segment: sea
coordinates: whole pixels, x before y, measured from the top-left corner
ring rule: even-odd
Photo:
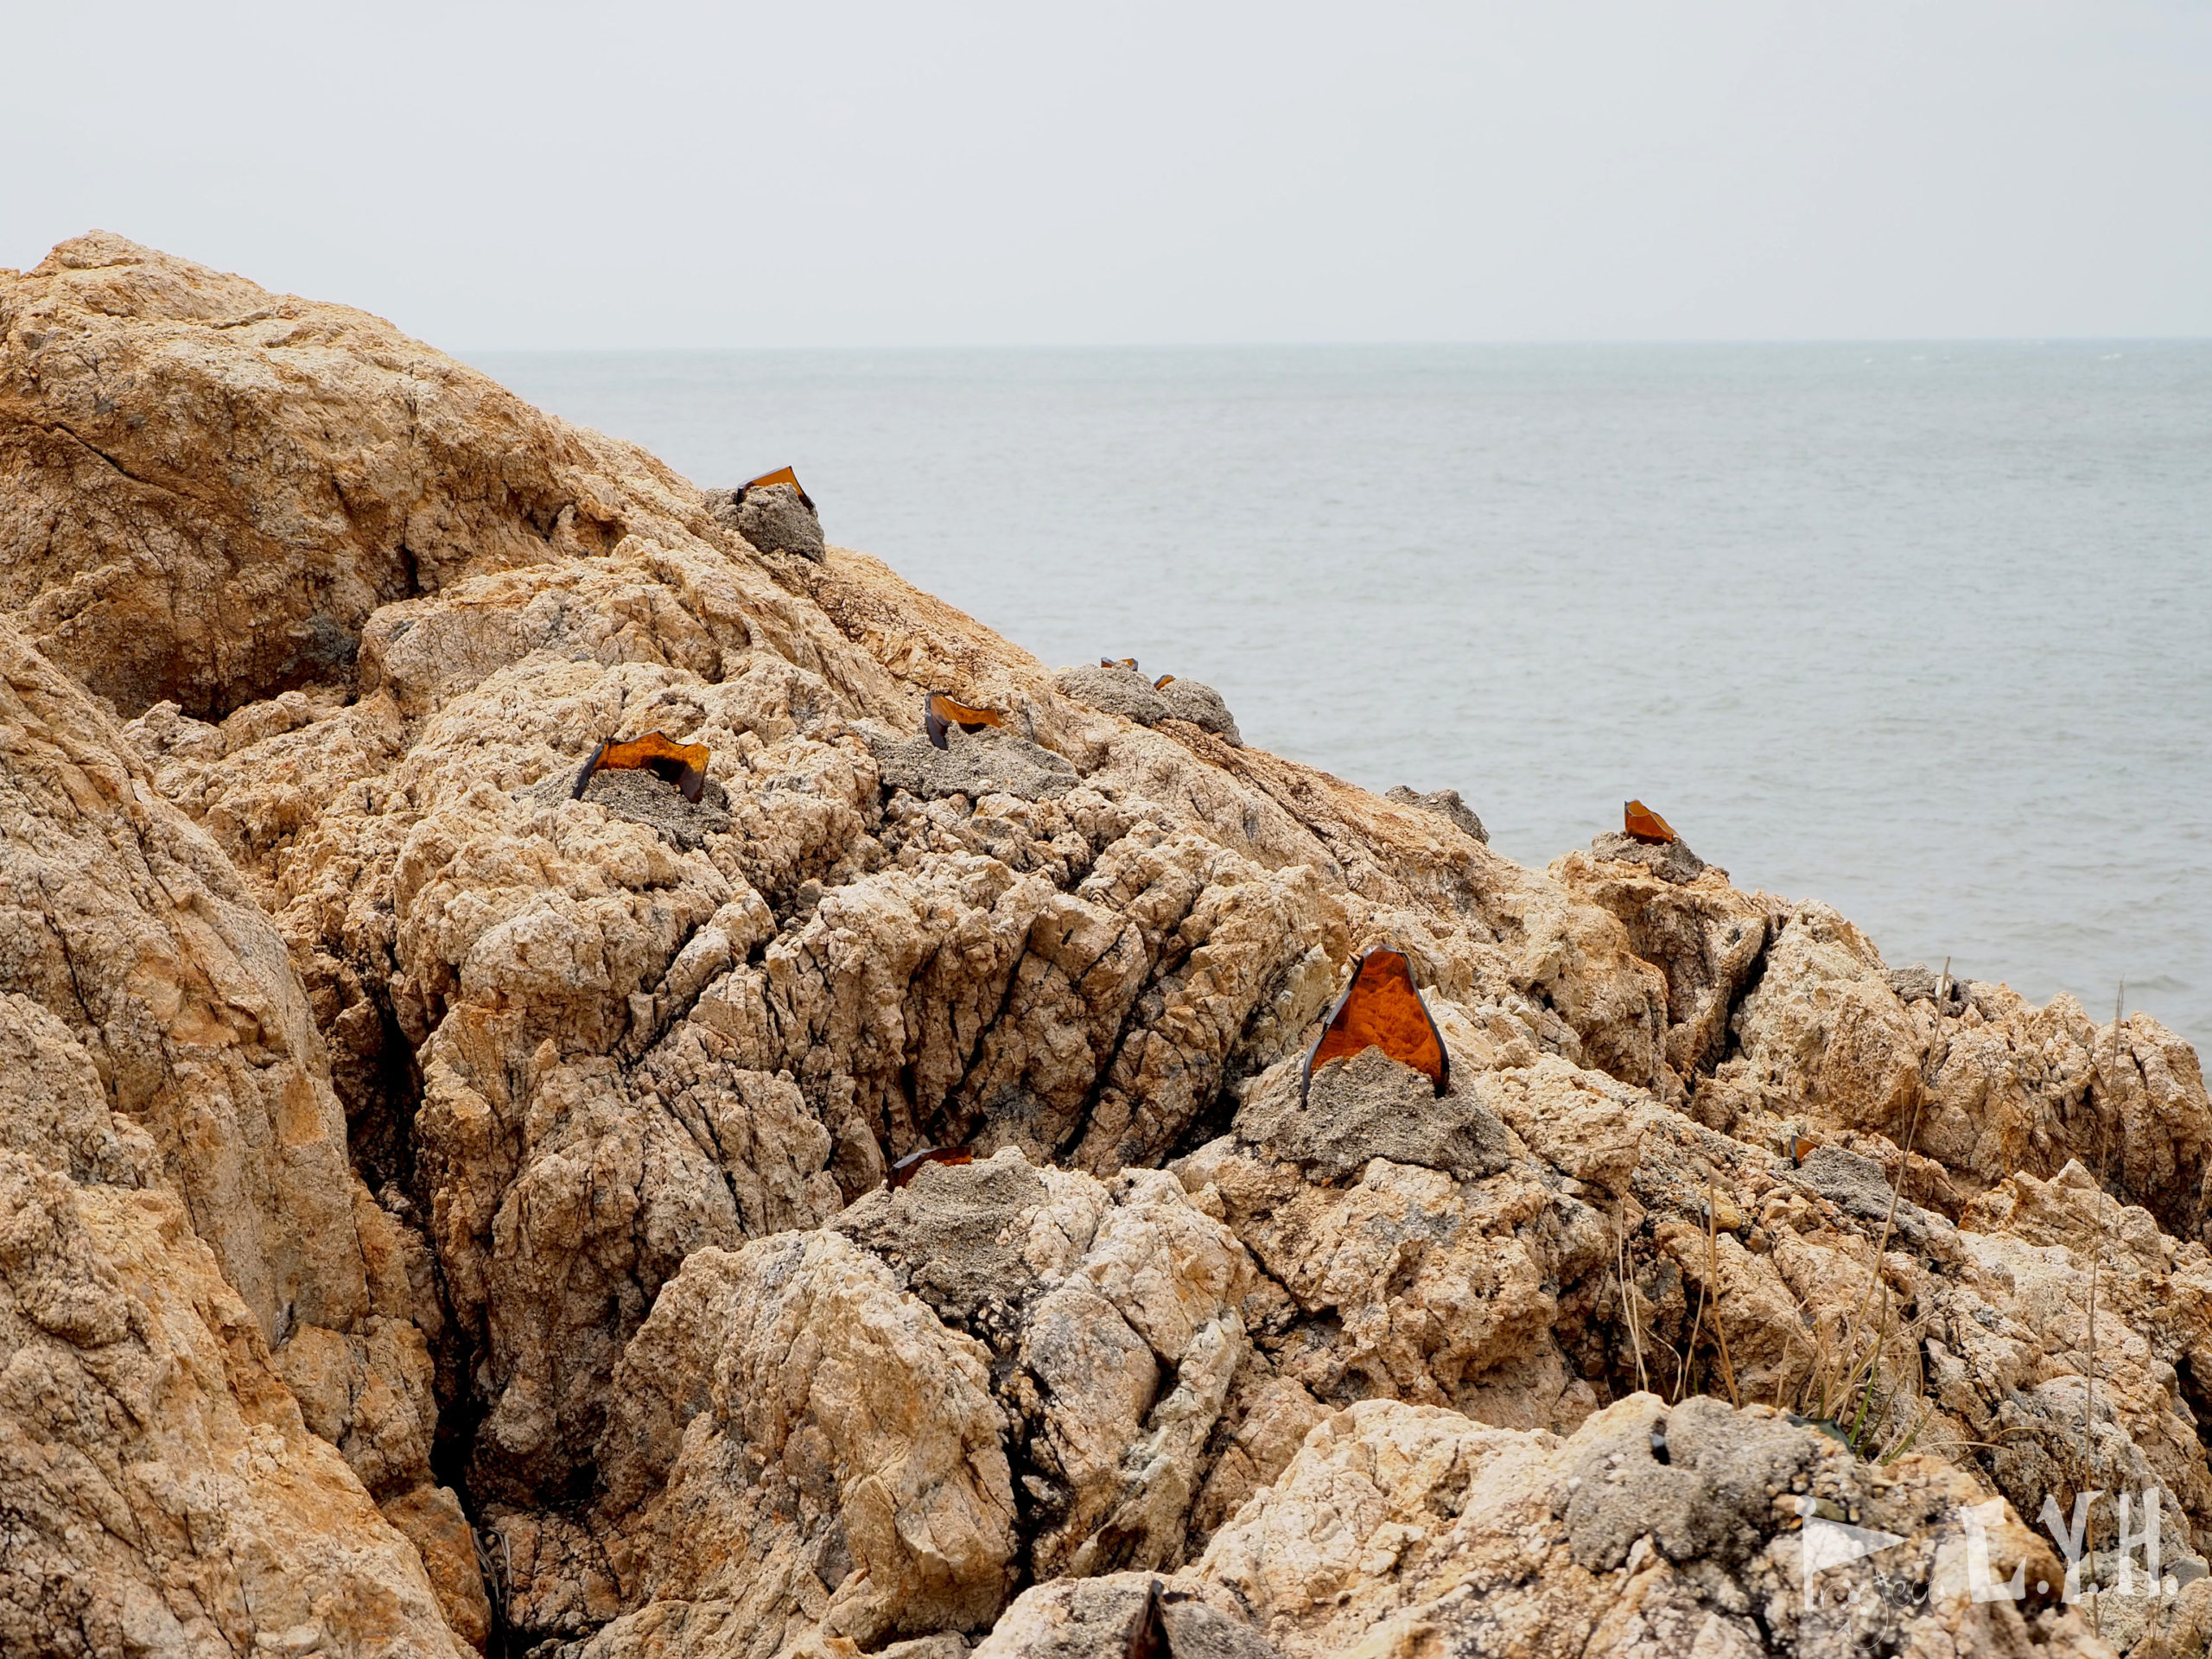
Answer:
[[[1624,799],[1642,798],[1740,887],[1827,901],[1866,931],[1892,967],[1919,962],[2044,998],[2069,991],[2101,1023],[2122,995],[2212,1054],[2212,341],[2063,341],[481,353],[472,360],[532,403],[645,446],[706,487],[794,465],[835,543],[865,549],[1055,666],[1120,656],[1216,686],[1249,741],[1369,787],[1457,788],[1506,855],[1538,867],[1619,825]]]

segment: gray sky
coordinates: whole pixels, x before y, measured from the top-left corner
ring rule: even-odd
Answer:
[[[29,265],[55,240],[97,225],[290,290],[364,305],[449,348],[1070,342],[2212,334],[2212,4],[2206,0],[1712,0],[1365,5],[784,3],[244,5],[118,3],[16,8],[8,24],[8,163],[0,168],[0,264]]]

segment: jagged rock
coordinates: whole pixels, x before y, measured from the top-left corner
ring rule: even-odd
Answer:
[[[873,1647],[887,1637],[986,1627],[1004,1603],[1017,1542],[1004,1418],[990,1391],[986,1353],[976,1342],[947,1331],[921,1303],[900,1296],[891,1272],[837,1234],[810,1232],[758,1241],[738,1252],[694,1251],[626,1354],[600,1456],[606,1496],[639,1600],[729,1600],[761,1634],[814,1624]]]
[[[1108,1185],[1074,1172],[1033,1168],[1011,1149],[973,1166],[925,1165],[906,1187],[878,1189],[823,1231],[760,1241],[735,1255],[695,1251],[629,1346],[614,1380],[614,1407],[597,1455],[605,1485],[594,1524],[607,1559],[638,1561],[631,1626],[663,1602],[728,1604],[770,1653],[805,1629],[873,1646],[894,1635],[988,1629],[1020,1568],[1040,1577],[1179,1561],[1200,1454],[1248,1347],[1238,1312],[1250,1270],[1236,1242],[1161,1172],[1133,1173]],[[720,1560],[744,1562],[741,1575],[699,1567]]]
[[[1662,969],[1667,984],[1666,1064],[1674,1081],[1690,1087],[1726,1056],[1731,1017],[1765,962],[1769,944],[1788,917],[1788,906],[1763,894],[1745,894],[1728,886],[1725,874],[1699,866],[1700,874],[1687,878],[1645,855],[1669,855],[1681,842],[1657,849],[1621,836],[1599,837],[1600,842],[1619,845],[1596,856],[1573,852],[1552,865],[1549,874],[1570,891],[1602,906],[1621,920],[1637,955]]]
[[[493,1631],[493,1615],[476,1538],[457,1495],[451,1488],[422,1484],[378,1504],[383,1516],[416,1547],[449,1628],[465,1643],[480,1652],[487,1651]]]
[[[1393,1161],[1381,1153],[1343,1161],[1359,1179],[1341,1188],[1234,1137],[1217,1141],[1175,1164],[1176,1173],[1202,1208],[1222,1216],[1267,1273],[1244,1316],[1272,1372],[1323,1403],[1341,1404],[1372,1394],[1452,1405],[1491,1421],[1570,1427],[1599,1402],[1560,1341],[1564,1302],[1582,1295],[1613,1258],[1611,1230],[1592,1205],[1553,1189],[1509,1124],[1528,1109],[1500,1093],[1468,1100],[1457,1120],[1472,1131],[1459,1172]],[[1573,1109],[1571,1068],[1542,1077],[1548,1108],[1563,1120]],[[1381,1125],[1377,1145],[1402,1145],[1402,1139]]]
[[[1430,811],[1446,818],[1478,841],[1487,844],[1490,836],[1478,817],[1466,806],[1457,790],[1446,789],[1421,792],[1405,785],[1395,785],[1387,791],[1384,798]]]
[[[1099,1579],[1064,1580],[1026,1591],[975,1652],[977,1659],[1125,1659],[1136,1651],[1135,1637],[1158,1580],[1153,1574],[1126,1573]],[[1281,1659],[1280,1652],[1241,1619],[1179,1589],[1169,1591],[1159,1602],[1158,1624],[1173,1659]]]
[[[620,537],[623,497],[637,491],[590,435],[543,416],[483,377],[359,312],[293,299],[98,232],[61,245],[34,271],[4,278],[0,331],[0,603],[22,613],[32,643],[128,714],[164,698],[213,718],[294,686],[351,680],[361,625],[374,608],[486,569],[602,550]]]
[[[1226,1527],[1178,1583],[1243,1611],[1286,1656],[1468,1652],[1575,1656],[1600,1652],[1833,1656],[1918,1650],[2090,1656],[2104,1650],[2082,1613],[2049,1602],[1973,1601],[1960,1509],[1981,1500],[1974,1485],[1936,1459],[1908,1456],[1882,1475],[1813,1431],[1792,1428],[1764,1408],[1738,1412],[1705,1398],[1674,1408],[1639,1394],[1592,1417],[1571,1438],[1486,1427],[1447,1411],[1377,1400],[1356,1406],[1319,1426],[1281,1479]],[[1803,1534],[1823,1514],[1903,1541],[1861,1560],[1818,1571],[1808,1598]],[[1997,1577],[2025,1562],[2030,1582],[2060,1576],[2051,1548],[2009,1512],[1987,1529],[1988,1566]],[[1670,1451],[1663,1466],[1653,1454],[1655,1429]]]
[[[435,1408],[397,1230],[346,1167],[344,1128],[302,989],[266,918],[251,906],[216,847],[156,792],[117,723],[0,620],[0,1503],[14,1519],[0,1586],[0,1646],[11,1652],[228,1650],[251,1646],[257,1632],[300,1631],[332,1651],[460,1653],[416,1549],[378,1514],[373,1496],[423,1482]]]
[[[1981,986],[1956,1016],[1939,1013],[1932,1001],[1902,1001],[1872,942],[1829,907],[1808,901],[1788,911],[1730,1021],[1736,1052],[1700,1090],[1699,1116],[1765,1140],[1783,1122],[1872,1132],[1934,1160],[1971,1195],[2020,1172],[2049,1179],[2074,1158],[2107,1168],[2120,1197],[2144,1205],[2179,1237],[2198,1237],[2207,1217],[2206,1183],[2212,1175],[2212,1109],[2196,1056],[2177,1039],[2140,1015],[2115,1027],[2094,1027],[2070,995],[2037,1009],[2003,987]]]

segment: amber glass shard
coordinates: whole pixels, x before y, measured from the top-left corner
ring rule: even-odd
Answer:
[[[959,702],[943,692],[930,692],[925,698],[925,730],[931,743],[942,750],[947,747],[946,733],[956,723],[963,730],[973,734],[987,727],[997,728],[1003,725],[1003,715],[997,711],[968,706]]]
[[[572,790],[572,798],[582,799],[591,779],[598,768],[607,745],[603,740],[579,771]]]
[[[677,785],[687,801],[696,804],[702,798],[710,752],[706,746],[677,744],[658,731],[626,742],[605,741],[579,774],[572,794],[582,799],[595,771],[643,769]]]
[[[1376,950],[1360,957],[1351,981],[1307,1058],[1301,1084],[1302,1098],[1315,1070],[1332,1058],[1353,1056],[1370,1047],[1379,1047],[1385,1055],[1428,1076],[1440,1096],[1448,1087],[1449,1060],[1442,1039],[1414,983],[1408,958],[1395,950]]]
[[[891,1166],[887,1179],[893,1188],[902,1187],[912,1179],[925,1164],[968,1165],[973,1161],[973,1153],[966,1147],[931,1147],[920,1149],[899,1160]]]
[[[1170,684],[1173,683],[1177,677],[1170,674],[1161,676],[1154,682],[1155,690],[1163,690]]]
[[[1133,657],[1122,658],[1100,658],[1100,667],[1116,667],[1135,671],[1138,666],[1138,660]]]
[[[1650,844],[1664,844],[1675,842],[1679,837],[1662,817],[1645,806],[1639,799],[1624,802],[1624,833],[1632,839]]]
[[[798,480],[794,469],[787,466],[748,480],[736,492],[736,499],[741,503],[747,493],[755,488],[780,484],[790,484],[809,512],[817,512],[815,505]]]
[[[1134,1618],[1125,1646],[1123,1659],[1174,1659],[1165,1617],[1165,1604],[1160,1580],[1155,1578],[1150,1581],[1146,1599]]]

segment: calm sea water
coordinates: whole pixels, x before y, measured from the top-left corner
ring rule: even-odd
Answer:
[[[1830,901],[1870,931],[1893,966],[1921,959],[2043,997],[2065,988],[2106,1019],[2117,991],[2212,1050],[2212,342],[1812,346],[1445,347],[494,355],[480,365],[541,406],[645,444],[704,486],[795,463],[836,541],[867,549],[1054,664],[1123,655],[1218,687],[1249,740],[1367,785],[1457,786],[1510,855],[1539,865],[1617,825],[1624,797],[1643,798],[1741,885]]]

